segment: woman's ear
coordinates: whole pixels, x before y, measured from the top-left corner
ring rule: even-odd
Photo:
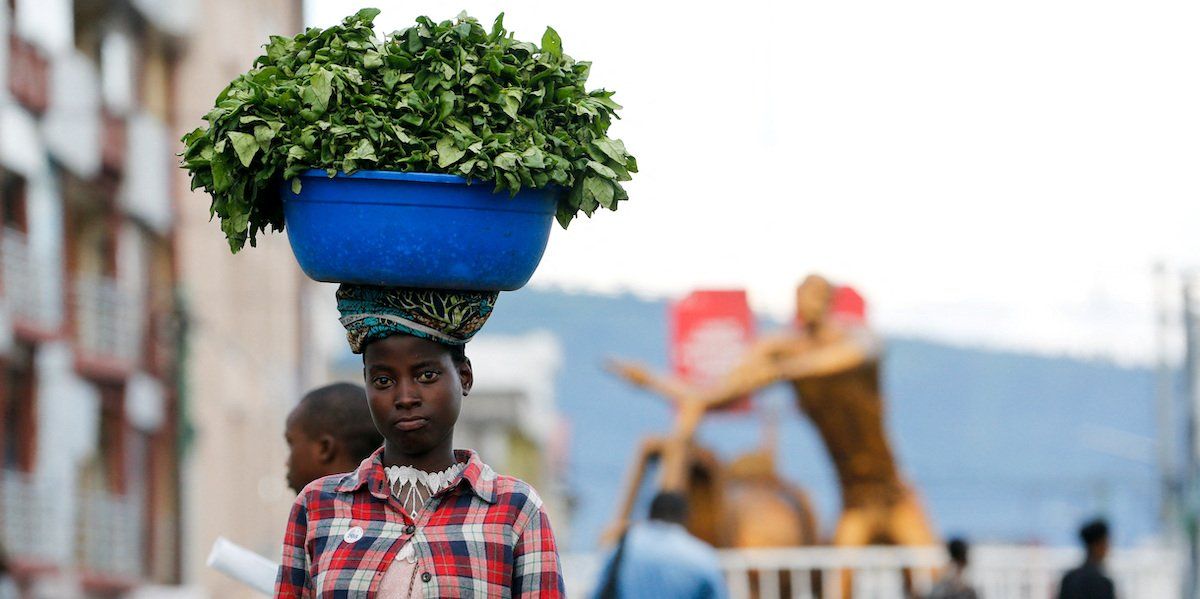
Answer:
[[[473,385],[473,369],[469,358],[464,357],[462,361],[456,363],[464,397],[468,395]]]

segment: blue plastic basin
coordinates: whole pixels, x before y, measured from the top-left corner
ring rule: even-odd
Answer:
[[[473,182],[454,175],[368,171],[329,178],[324,170],[310,170],[300,176],[302,191],[294,195],[287,184],[282,192],[286,227],[291,247],[303,271],[314,280],[385,286],[502,291],[519,289],[531,278],[544,252],[560,190],[554,188],[522,191],[512,198],[505,192],[492,194],[492,183]]]

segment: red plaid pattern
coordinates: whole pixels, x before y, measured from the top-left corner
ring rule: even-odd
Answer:
[[[415,521],[390,493],[381,461],[382,448],[362,462],[356,471],[317,479],[303,490],[293,506],[284,539],[283,557],[275,594],[276,598],[309,597],[375,597],[381,580],[407,540],[414,544],[422,596],[431,598],[502,597],[533,597],[556,598],[565,596],[555,540],[540,499],[532,487],[516,478],[498,475],[471,451],[455,451],[457,459],[467,463],[459,481],[436,495]]]

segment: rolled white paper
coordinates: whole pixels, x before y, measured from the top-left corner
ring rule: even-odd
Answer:
[[[223,538],[218,536],[207,559],[207,565],[246,585],[270,597],[273,593],[279,565],[260,555]]]

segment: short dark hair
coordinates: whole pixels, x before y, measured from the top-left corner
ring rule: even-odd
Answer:
[[[1079,532],[1080,538],[1085,546],[1091,547],[1100,542],[1105,541],[1109,538],[1109,528],[1107,522],[1102,518],[1096,518],[1089,521],[1082,526]]]
[[[967,541],[960,537],[956,537],[949,540],[947,544],[947,550],[952,561],[963,565],[967,564],[969,547]]]
[[[681,492],[659,492],[651,501],[649,512],[649,519],[682,524],[686,521],[688,509],[687,499]]]
[[[304,396],[293,412],[297,423],[311,438],[324,434],[329,434],[342,443],[352,458],[359,461],[365,459],[382,444],[383,438],[374,425],[368,403],[365,389],[359,385],[342,382],[314,389]]]

